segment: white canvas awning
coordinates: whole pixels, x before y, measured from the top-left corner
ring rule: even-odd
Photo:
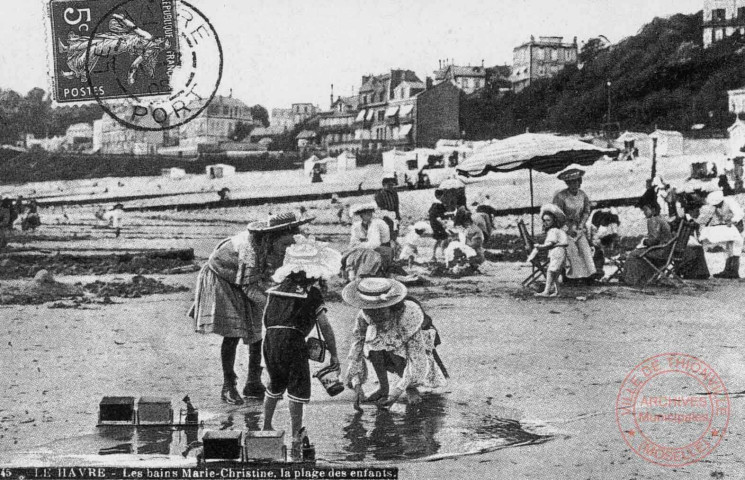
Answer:
[[[372,121],[374,117],[375,112],[373,109],[369,109],[367,113],[366,118],[367,121]]]
[[[400,107],[399,116],[403,117],[410,114],[413,110],[414,105],[413,107],[412,103],[407,105],[404,105]]]
[[[398,112],[399,108],[398,106],[391,106],[386,109],[385,116],[387,118],[395,116]]]
[[[403,138],[404,137],[410,133],[412,128],[412,125],[403,125],[400,127],[399,134],[399,138]]]
[[[362,122],[365,118],[367,110],[363,110],[365,109],[361,110],[358,113],[355,121],[358,122]]]

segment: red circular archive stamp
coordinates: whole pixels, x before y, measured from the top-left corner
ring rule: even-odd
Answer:
[[[718,374],[707,364],[694,356],[678,353],[665,353],[647,359],[636,366],[623,381],[616,402],[616,414],[618,426],[625,441],[632,450],[648,462],[667,467],[679,467],[700,461],[718,446],[728,426],[730,414],[730,398],[725,386]]]

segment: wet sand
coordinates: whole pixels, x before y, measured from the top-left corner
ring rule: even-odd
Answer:
[[[389,464],[401,467],[401,478],[672,478],[683,474],[700,479],[718,471],[735,478],[745,474],[742,445],[743,411],[741,395],[732,395],[730,428],[720,446],[704,461],[678,470],[649,465],[630,451],[622,439],[615,421],[615,402],[622,379],[644,358],[672,350],[695,355],[716,368],[731,393],[745,391],[745,373],[742,282],[705,281],[684,292],[658,288],[645,293],[619,287],[565,289],[561,299],[538,300],[521,295],[517,286],[527,270],[520,264],[493,264],[486,275],[411,290],[421,294],[445,341],[439,350],[453,377],[443,393],[427,398],[444,408],[436,422],[423,421],[414,433],[405,429],[406,406],[394,406],[385,437],[406,445],[426,444],[415,461],[376,460],[374,429],[380,419],[373,407],[366,407],[362,419],[355,423],[350,391],[330,399],[314,380],[313,400],[307,410],[308,428],[317,445],[318,459]],[[259,404],[231,408],[220,403],[219,337],[194,334],[186,314],[193,295],[189,292],[132,299],[90,310],[49,310],[45,305],[1,308],[6,340],[0,346],[0,360],[6,373],[0,381],[1,464],[43,459],[53,464],[65,456],[65,439],[72,447],[78,439],[96,433],[97,403],[105,395],[148,395],[172,397],[175,405],[188,392],[196,406],[219,422],[254,419],[258,426]],[[455,445],[447,415],[472,418],[471,428],[492,426],[503,420],[518,420],[526,431],[550,437],[537,445],[505,448],[485,437]],[[339,338],[340,352],[347,352],[353,310],[341,303],[330,303],[330,317]],[[168,283],[192,285],[196,274],[162,277]],[[284,401],[274,422],[285,427],[288,422]],[[243,351],[236,369],[244,379],[247,360]],[[45,452],[49,455],[28,457],[28,452]]]

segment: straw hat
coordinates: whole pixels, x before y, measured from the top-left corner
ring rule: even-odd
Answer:
[[[706,199],[706,203],[711,206],[716,206],[724,201],[724,195],[722,190],[718,190],[712,192],[707,195]]]
[[[359,214],[362,212],[370,211],[373,212],[377,210],[377,204],[373,202],[357,204],[351,206],[350,211],[351,215]]]
[[[447,190],[460,189],[465,187],[465,184],[459,180],[455,178],[451,178],[445,180],[439,185],[438,190]]]
[[[280,283],[291,273],[304,272],[307,278],[328,279],[337,274],[341,268],[341,254],[332,248],[328,247],[326,243],[316,241],[312,236],[306,238],[302,235],[294,235],[295,243],[287,248],[282,266],[278,268],[272,278],[273,282]]]
[[[345,302],[352,306],[362,309],[376,309],[389,307],[403,301],[407,294],[407,288],[400,282],[396,280],[387,278],[368,277],[360,279],[347,285],[342,292],[342,296]]]
[[[563,226],[566,222],[566,217],[565,213],[561,209],[561,208],[554,204],[546,204],[541,207],[540,212],[541,218],[544,214],[548,214],[554,217],[559,227]]]
[[[253,232],[265,232],[276,231],[290,228],[308,223],[314,220],[315,217],[304,217],[298,214],[291,212],[288,212],[276,215],[269,215],[266,221],[255,221],[248,224],[247,229]]]
[[[580,166],[576,164],[572,164],[566,168],[561,172],[557,176],[558,179],[564,181],[568,181],[582,178],[585,174],[585,172]]]

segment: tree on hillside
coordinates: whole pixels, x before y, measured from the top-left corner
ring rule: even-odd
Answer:
[[[591,62],[598,56],[600,52],[607,48],[608,43],[605,37],[596,37],[588,40],[582,47],[578,55],[578,59],[580,64]]]
[[[20,114],[23,101],[23,97],[13,90],[4,90],[0,89],[0,143],[7,143],[12,144],[20,139],[21,127],[21,123]]]
[[[232,135],[232,139],[236,141],[241,141],[250,135],[251,131],[255,128],[254,124],[250,123],[238,122],[236,125],[235,130]]]
[[[263,127],[267,127],[270,125],[268,112],[266,108],[258,104],[251,107],[250,110],[254,121],[260,121]]]

